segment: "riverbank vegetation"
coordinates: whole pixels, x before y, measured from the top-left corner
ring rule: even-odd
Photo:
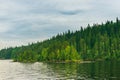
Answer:
[[[119,21],[117,17],[116,22],[110,21],[105,22],[107,23],[97,24],[93,24],[93,26],[91,26],[88,24],[87,28],[82,28],[81,26],[81,29],[74,32],[69,30],[68,31],[53,37],[47,40],[40,42],[29,44],[28,46],[24,46],[12,48],[2,49],[0,52],[0,58],[3,59],[14,59],[14,61],[24,62],[28,62],[45,61],[56,62],[75,61],[85,61],[104,60],[120,60],[120,19]]]

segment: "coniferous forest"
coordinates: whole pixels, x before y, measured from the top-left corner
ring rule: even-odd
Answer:
[[[98,24],[93,24],[93,26],[88,25],[86,28],[82,28],[81,26],[81,29],[74,32],[69,30],[68,31],[63,33],[41,42],[33,43],[32,43],[27,46],[15,47],[13,49],[13,47],[5,49],[2,49],[0,52],[0,59],[12,59],[15,61],[23,62],[27,62],[46,61],[56,62],[67,61],[84,61],[89,60],[87,61],[100,60],[120,60],[120,20],[117,18],[115,22],[111,21],[106,21],[106,23]]]

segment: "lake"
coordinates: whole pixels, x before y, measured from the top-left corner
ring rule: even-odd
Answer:
[[[44,63],[40,62],[32,63],[26,63],[12,62],[12,60],[0,60],[0,80],[57,80],[67,80],[65,79],[72,80],[120,80],[120,62],[116,61],[103,61],[87,63],[55,63]]]

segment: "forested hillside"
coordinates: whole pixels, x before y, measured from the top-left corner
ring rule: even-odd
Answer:
[[[33,44],[29,44],[28,46],[15,47],[15,48],[2,49],[0,52],[0,58],[3,59],[14,59],[14,61],[26,62],[45,61],[58,61],[56,62],[63,61],[68,61],[87,60],[120,60],[120,19],[119,21],[117,17],[116,22],[110,21],[108,21],[104,24],[95,24],[92,26],[88,25],[85,29],[81,27],[81,29],[77,31],[73,32],[72,33],[69,29],[68,31],[53,37],[50,39],[46,40],[42,42],[38,42]]]

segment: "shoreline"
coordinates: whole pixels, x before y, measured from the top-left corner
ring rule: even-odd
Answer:
[[[62,63],[60,64],[64,63],[62,64],[67,63],[92,63],[98,61],[120,61],[120,60],[103,60],[105,59],[101,60],[103,59],[93,60],[72,60],[60,61],[15,61],[12,59],[0,59],[1,60],[11,60],[13,62],[28,63],[34,63],[38,62],[49,63],[59,63],[57,64]]]
[[[96,61],[88,61],[78,60],[72,61],[68,60],[66,61],[42,61],[45,63],[64,63],[62,64],[67,63],[91,63]]]

